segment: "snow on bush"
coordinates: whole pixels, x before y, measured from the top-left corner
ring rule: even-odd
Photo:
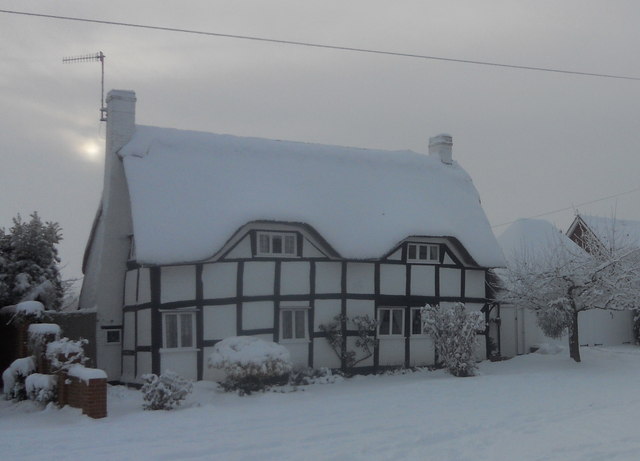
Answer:
[[[210,355],[208,361],[210,367],[222,369],[226,374],[226,378],[222,385],[225,390],[239,390],[241,394],[249,394],[254,391],[263,390],[269,385],[282,384],[286,383],[292,367],[289,351],[283,346],[273,342],[266,341],[256,337],[246,336],[229,337],[215,345],[213,351]]]
[[[40,403],[45,404],[56,400],[57,396],[57,379],[56,375],[34,373],[26,377],[25,383],[26,395],[30,399]]]
[[[46,356],[50,361],[53,370],[68,370],[73,364],[83,364],[88,360],[84,354],[84,345],[88,343],[87,339],[82,339],[75,341],[65,337],[59,340],[48,343],[46,351]]]
[[[294,386],[320,384],[330,384],[344,380],[343,376],[339,374],[334,374],[330,368],[323,367],[317,369],[305,367],[303,368],[294,369],[289,376],[289,384]]]
[[[7,399],[11,399],[22,400],[26,399],[25,381],[27,377],[35,371],[36,366],[33,357],[28,357],[15,360],[3,373],[2,376],[4,387],[4,394]]]
[[[172,372],[167,370],[159,376],[152,374],[146,374],[141,377],[145,383],[141,389],[144,401],[143,406],[144,410],[170,410],[176,408],[191,393],[193,386],[192,382]]]
[[[28,328],[28,343],[30,351],[35,354],[43,353],[45,348],[45,344],[48,339],[57,340],[59,339],[61,331],[59,325],[48,323],[41,323],[39,324],[31,324]]]
[[[477,345],[476,331],[484,329],[485,324],[482,314],[478,312],[468,312],[463,303],[456,303],[450,307],[446,307],[426,305],[421,311],[424,331],[432,336],[438,356],[451,374],[459,377],[472,376],[475,368],[474,352]]]

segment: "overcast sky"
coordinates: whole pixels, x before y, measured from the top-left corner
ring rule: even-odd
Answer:
[[[105,52],[105,88],[132,89],[137,93],[137,123],[230,134],[385,149],[407,149],[427,153],[428,138],[443,131],[454,135],[454,157],[472,176],[491,224],[496,225],[636,189],[633,193],[578,208],[585,213],[640,220],[640,132],[638,128],[640,81],[594,78],[292,46],[47,19],[0,13],[0,227],[10,227],[12,217],[38,211],[44,219],[58,221],[65,231],[61,251],[66,277],[80,276],[81,257],[102,190],[104,127],[99,121],[100,63],[62,64],[62,57]],[[527,0],[404,1],[372,0],[223,0],[183,1],[113,0],[107,1],[0,1],[2,9],[134,23],[455,58],[613,74],[640,76],[640,2],[633,0]],[[575,213],[571,210],[545,217],[565,230]]]

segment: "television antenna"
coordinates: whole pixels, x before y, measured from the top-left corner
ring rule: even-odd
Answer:
[[[107,121],[107,110],[104,104],[104,62],[105,56],[102,51],[96,52],[98,53],[85,55],[80,56],[68,57],[63,58],[62,62],[65,63],[90,62],[94,62],[99,61],[101,64],[101,96],[100,117],[100,121]]]

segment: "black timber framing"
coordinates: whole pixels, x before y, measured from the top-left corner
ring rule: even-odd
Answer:
[[[151,312],[151,338],[152,350],[151,365],[152,373],[159,375],[161,367],[160,349],[163,343],[162,336],[162,319],[160,310],[161,302],[161,267],[152,267],[150,270],[150,280],[151,302],[152,307]]]
[[[202,298],[203,300],[203,279],[202,281],[203,267],[204,266],[201,264],[196,265],[196,284],[195,288],[196,296],[196,335],[197,361],[197,380],[203,380],[204,353],[204,348],[203,344],[204,338],[204,320]]]

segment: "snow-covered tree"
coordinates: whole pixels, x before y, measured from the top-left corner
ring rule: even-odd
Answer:
[[[460,377],[472,376],[476,367],[474,354],[477,346],[477,332],[485,328],[483,313],[467,311],[463,303],[456,303],[451,306],[427,305],[422,309],[421,314],[424,332],[429,334],[433,339],[436,351],[440,360],[452,375]]]
[[[546,238],[540,238],[543,233],[538,233],[536,248],[531,245],[532,239],[523,238],[519,250],[507,255],[508,267],[499,273],[501,280],[498,290],[498,301],[523,306],[536,312],[539,326],[547,336],[558,338],[568,331],[570,355],[576,362],[580,362],[578,319],[581,312],[593,309],[618,310],[640,310],[640,248],[620,242],[616,245],[605,246],[593,236],[584,235],[580,248],[558,231],[546,233]],[[534,226],[540,226],[540,222],[534,222]]]
[[[61,240],[61,229],[57,222],[43,222],[35,211],[30,217],[30,221],[23,221],[20,215],[13,219],[13,226],[7,231],[0,229],[0,306],[14,304],[28,300],[37,300],[43,303],[47,309],[59,309],[63,293],[63,289],[58,265],[60,261],[56,246]]]

